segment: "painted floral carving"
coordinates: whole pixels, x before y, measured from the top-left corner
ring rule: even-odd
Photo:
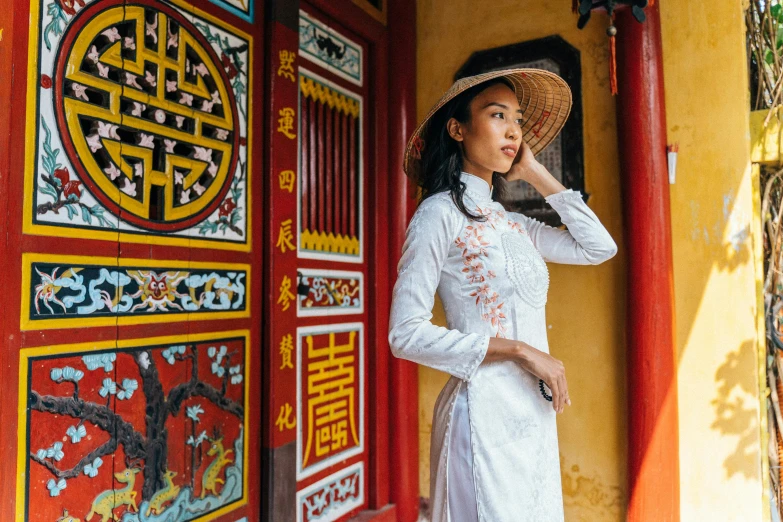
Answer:
[[[193,520],[243,497],[245,404],[244,399],[245,344],[240,338],[175,345],[155,345],[101,352],[73,352],[54,358],[32,356],[26,404],[30,412],[27,433],[27,514],[52,520],[65,510],[84,520],[122,519],[127,522],[162,520]]]

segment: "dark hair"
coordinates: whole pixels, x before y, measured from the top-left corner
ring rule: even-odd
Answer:
[[[470,87],[448,102],[432,116],[422,137],[427,146],[422,153],[419,183],[422,189],[421,202],[436,194],[448,191],[457,208],[470,219],[478,221],[485,221],[487,217],[472,214],[466,207],[463,201],[463,196],[466,186],[460,177],[463,166],[463,156],[460,144],[449,135],[446,124],[452,117],[461,123],[469,123],[471,118],[470,103],[479,94],[491,86],[498,84],[505,84],[514,91],[513,85],[502,76]],[[502,203],[506,195],[506,182],[499,173],[494,172],[492,180],[493,190],[492,199]]]

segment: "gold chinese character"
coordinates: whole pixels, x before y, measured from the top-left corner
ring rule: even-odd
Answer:
[[[281,432],[285,429],[293,429],[296,425],[296,417],[291,418],[291,416],[293,409],[289,403],[284,404],[286,405],[280,407],[280,412],[275,423],[278,427]]]
[[[352,447],[359,444],[355,410],[357,388],[356,383],[356,371],[355,342],[357,331],[350,332],[347,344],[336,345],[334,332],[329,334],[329,344],[322,348],[315,348],[312,335],[305,338],[308,356],[307,375],[307,422],[308,430],[303,460],[305,466],[311,457],[318,457],[337,452],[349,446],[349,432]]]
[[[277,303],[282,305],[282,311],[286,311],[290,306],[290,304],[295,298],[294,294],[290,292],[292,282],[288,276],[284,276],[282,282],[280,286],[280,295],[277,301]]]
[[[294,72],[293,63],[296,57],[295,51],[281,50],[279,56],[281,64],[277,72],[278,76],[282,76],[287,78],[294,82],[295,82],[295,76]]]
[[[278,120],[279,126],[277,130],[290,139],[295,139],[297,135],[293,132],[294,124],[295,110],[287,106],[279,111],[280,118]]]
[[[294,192],[293,191],[296,178],[296,173],[292,170],[284,170],[279,173],[279,184],[281,190],[286,190],[290,193]]]
[[[289,250],[295,250],[295,248],[291,241],[293,239],[293,235],[291,230],[292,220],[288,219],[281,223],[280,227],[278,240],[276,246],[280,248],[282,253],[286,253],[286,248]]]
[[[293,342],[293,338],[291,334],[283,335],[280,345],[280,353],[282,358],[282,362],[280,368],[281,369],[289,368],[293,369],[294,367],[292,361]]]

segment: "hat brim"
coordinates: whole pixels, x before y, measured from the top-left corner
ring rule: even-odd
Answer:
[[[522,137],[530,147],[534,155],[540,153],[553,141],[563,128],[572,107],[572,95],[568,84],[559,76],[547,70],[528,68],[517,68],[489,72],[460,79],[441,97],[414,131],[407,144],[403,166],[405,173],[417,182],[420,180],[421,155],[426,146],[422,139],[434,114],[451,100],[467,89],[492,79],[503,77],[510,81],[514,86],[518,101],[523,112]]]

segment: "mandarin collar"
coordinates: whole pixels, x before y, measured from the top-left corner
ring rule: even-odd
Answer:
[[[492,195],[494,187],[489,185],[485,180],[477,176],[464,171],[462,171],[460,175],[460,180],[466,184],[466,192],[470,194],[477,203],[482,203],[491,202]]]

